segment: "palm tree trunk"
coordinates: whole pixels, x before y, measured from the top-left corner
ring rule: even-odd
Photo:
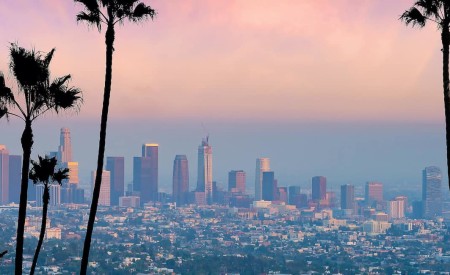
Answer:
[[[48,186],[44,186],[43,201],[43,213],[41,225],[41,228],[38,242],[33,259],[30,275],[34,274],[37,263],[38,258],[43,242],[44,236],[45,236],[48,205],[50,197],[49,192],[49,188]]]
[[[449,189],[450,187],[450,90],[449,86],[450,82],[449,77],[449,52],[450,38],[449,23],[447,22],[444,26],[442,30],[442,35],[441,37],[443,49],[443,82],[444,102],[445,110],[446,132],[446,136],[447,158],[447,167],[449,183]]]
[[[114,25],[109,22],[105,36],[106,50],[106,69],[105,78],[104,95],[101,122],[98,158],[97,165],[96,176],[92,198],[92,200],[87,229],[83,251],[80,274],[82,275],[86,275],[89,258],[90,247],[93,229],[97,210],[102,178],[103,167],[106,137],[107,122],[111,89],[112,73],[113,44],[115,37]]]
[[[25,128],[22,135],[21,140],[22,147],[23,151],[23,159],[21,181],[21,189],[19,207],[18,219],[16,251],[15,266],[15,275],[22,275],[23,252],[24,236],[24,227],[25,223],[27,202],[28,182],[28,176],[30,163],[31,151],[33,144],[33,134],[31,126],[31,120],[27,119],[25,124]]]

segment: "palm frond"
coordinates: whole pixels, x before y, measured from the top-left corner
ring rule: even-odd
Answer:
[[[133,15],[129,17],[130,20],[134,22],[138,22],[150,18],[153,20],[156,15],[156,11],[149,6],[148,6],[141,2],[135,8],[132,14]]]
[[[60,169],[53,174],[52,179],[52,180],[60,185],[62,185],[62,182],[67,179],[69,179],[69,169],[67,168],[62,168],[64,169]]]
[[[407,25],[412,24],[413,28],[415,26],[424,27],[426,24],[427,19],[416,7],[412,7],[401,15],[399,19],[403,21]]]
[[[16,44],[11,44],[10,51],[11,62],[10,63],[10,69],[12,73],[16,79],[20,87],[23,89],[30,87],[46,80],[49,75],[48,66],[45,66],[45,58],[43,59],[40,53],[33,51],[35,50],[28,51],[21,47]]]
[[[58,78],[53,81],[49,88],[50,93],[51,103],[57,113],[61,109],[78,109],[83,101],[81,95],[82,93],[80,89],[73,87],[68,87],[67,84],[71,77],[70,75],[68,75]]]
[[[98,12],[91,12],[87,13],[83,11],[79,13],[76,15],[77,22],[82,21],[86,22],[88,25],[92,25],[96,26],[99,31],[101,31],[101,22],[100,13]]]
[[[86,11],[91,12],[95,12],[99,10],[99,6],[97,0],[73,0],[76,2],[80,3],[84,5]]]
[[[38,156],[38,161],[31,160],[32,167],[30,171],[29,176],[30,180],[32,180],[34,184],[43,183],[46,187],[51,181],[55,181],[61,185],[63,180],[67,179],[68,175],[69,169],[66,168],[62,169],[56,169],[57,165],[57,161],[56,157],[52,157],[46,156],[44,157]]]

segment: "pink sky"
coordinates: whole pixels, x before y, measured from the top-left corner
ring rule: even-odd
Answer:
[[[282,1],[264,0],[156,0],[146,2],[158,11],[157,20],[137,25],[127,23],[117,29],[113,70],[113,88],[110,117],[149,117],[161,119],[191,118],[196,119],[296,121],[443,121],[443,106],[441,82],[441,58],[439,34],[434,25],[420,31],[403,25],[398,19],[399,15],[415,1],[409,0],[286,0]],[[0,6],[0,70],[6,72],[8,60],[8,42],[18,42],[22,46],[47,51],[53,47],[57,49],[52,68],[53,75],[72,74],[73,84],[84,89],[85,103],[79,116],[83,118],[99,117],[104,79],[104,34],[75,21],[75,15],[82,7],[69,1],[53,0],[1,0]]]

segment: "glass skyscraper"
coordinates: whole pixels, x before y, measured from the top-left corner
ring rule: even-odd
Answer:
[[[442,213],[442,194],[441,190],[442,176],[440,168],[435,166],[429,166],[424,169],[422,175],[422,191],[423,213],[425,218],[432,218],[436,216],[440,216]]]
[[[206,201],[209,204],[211,204],[213,200],[212,188],[212,184],[213,179],[212,174],[212,148],[209,144],[209,137],[206,137],[198,148],[198,161],[197,188],[197,192],[204,192]]]

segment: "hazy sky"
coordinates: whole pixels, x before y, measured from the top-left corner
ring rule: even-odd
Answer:
[[[248,185],[253,185],[255,158],[262,155],[273,158],[272,165],[282,185],[305,181],[316,174],[323,174],[337,184],[378,178],[397,183],[420,180],[420,168],[429,164],[445,165],[441,76],[441,56],[439,34],[435,26],[419,30],[404,26],[397,17],[415,1],[409,0],[287,0],[283,1],[255,0],[144,1],[158,11],[155,21],[138,25],[126,24],[118,28],[114,55],[113,84],[110,114],[111,130],[108,139],[107,154],[121,154],[128,157],[127,180],[131,180],[131,156],[139,154],[140,143],[151,141],[162,143],[160,164],[162,181],[169,183],[174,154],[188,153],[191,171],[191,186],[196,184],[196,148],[205,132],[210,132],[214,150],[215,178],[225,183],[227,170],[245,168],[248,174]],[[51,66],[53,76],[72,73],[74,85],[83,89],[85,102],[78,116],[59,118],[49,116],[48,122],[39,124],[35,153],[57,148],[59,128],[65,126],[71,128],[74,134],[75,154],[81,163],[82,178],[95,168],[96,141],[104,79],[104,34],[75,21],[75,16],[81,7],[69,1],[53,0],[1,0],[0,7],[0,70],[8,74],[8,42],[17,42],[22,46],[47,51],[55,46],[56,52]],[[22,125],[13,118],[10,123],[0,122],[0,141],[19,154],[18,136]]]

